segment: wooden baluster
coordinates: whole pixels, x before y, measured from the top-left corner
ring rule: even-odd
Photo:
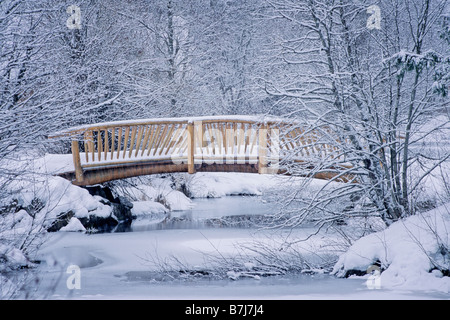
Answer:
[[[161,130],[161,125],[155,125],[155,130],[152,132],[150,140],[148,147],[148,148],[147,156],[149,156],[153,147],[154,144],[158,137],[158,134]]]
[[[253,155],[253,151],[254,147],[257,143],[258,133],[257,135],[257,130],[251,126],[249,127],[250,133],[249,139],[250,143],[249,157]]]
[[[209,138],[209,147],[211,148],[210,150],[211,158],[213,158],[215,154],[215,145],[214,132],[212,123],[209,123],[206,125],[207,127]]]
[[[195,156],[195,144],[194,127],[194,123],[189,123],[187,127],[187,131],[188,137],[187,136],[188,146],[188,173],[191,174],[195,173],[195,162],[194,164]]]
[[[128,147],[128,141],[129,137],[130,127],[128,127],[130,126],[126,127],[125,132],[123,148],[123,154],[122,156],[124,160],[125,158]]]
[[[319,143],[318,143],[320,140],[320,132],[316,130],[314,130],[313,133],[312,140],[314,148],[315,149],[318,156],[321,157],[322,157],[321,152],[321,148]]]
[[[227,128],[226,133],[227,138],[226,163],[229,164],[233,164],[234,162],[234,146],[235,136],[233,126],[233,124],[227,124],[226,127]]]
[[[134,149],[135,144],[135,140],[137,128],[136,126],[133,126],[132,131],[130,143],[130,149],[129,147],[128,157],[131,158],[132,153]]]
[[[279,169],[280,157],[280,130],[277,128],[272,128],[274,127],[270,128],[270,137],[268,143],[268,147],[270,151],[270,172],[271,174],[275,174],[277,173]]]
[[[178,153],[184,155],[182,154],[188,153],[187,147],[188,147],[190,137],[188,133],[188,127],[186,127],[184,131],[183,129],[182,135],[179,138],[179,142],[177,145],[179,146],[179,150]],[[194,128],[194,154],[195,152],[195,135],[196,137],[195,130],[195,125]]]
[[[87,132],[88,131],[84,132],[83,136],[83,140],[85,156],[86,163],[90,162],[89,161],[88,144],[88,136]]]
[[[240,127],[238,130],[239,134],[238,151],[238,155],[242,154],[241,153],[241,148],[244,144],[245,136],[244,124],[242,123],[241,122]],[[245,155],[244,158],[245,160]]]
[[[202,121],[195,121],[194,124],[194,132],[197,134],[194,134],[196,146],[195,145],[195,150],[197,153],[197,148],[198,148],[200,159],[203,159],[203,125]]]
[[[172,150],[171,154],[172,154],[176,151],[171,149],[176,148],[179,146],[180,146],[180,138],[186,130],[186,129],[182,127],[178,127],[175,131],[175,133],[174,133],[170,143],[166,150],[165,155],[168,155],[170,150]]]
[[[166,136],[167,131],[169,126],[168,124],[165,124],[162,132],[158,138],[155,145],[153,156],[155,156],[157,151],[159,150],[160,144],[164,139]]]
[[[107,159],[107,155],[109,151],[109,138],[108,129],[105,129],[104,132],[105,132],[104,137],[104,157],[106,161]]]
[[[139,129],[138,136],[137,134],[136,144],[135,157],[137,157],[138,153],[139,152],[142,140],[142,138],[145,128],[146,127],[142,126]]]
[[[123,131],[122,127],[120,127],[118,133],[118,140],[117,151],[116,156],[118,161],[120,158],[121,147],[122,137],[122,131]]]
[[[174,127],[175,125],[174,131],[171,138],[170,139],[168,144],[167,145],[166,150],[164,153],[164,155],[168,155],[177,141],[178,136],[181,129],[179,126],[181,125],[179,124],[175,124]],[[172,155],[172,152],[171,153]]]
[[[98,151],[97,149],[98,153],[98,161],[101,161],[101,156],[103,149],[103,141],[101,135],[101,130],[98,130],[97,133],[98,133],[97,137]]]
[[[114,157],[115,147],[116,132],[116,128],[114,126],[111,130],[111,159],[112,161]]]
[[[220,125],[220,129],[222,134],[222,139],[223,147],[221,147],[223,151],[223,156],[224,160],[226,158],[227,150],[227,143],[226,130],[225,123],[221,123]]]
[[[174,131],[175,126],[173,123],[170,127],[169,131],[166,134],[166,136],[160,149],[159,155],[161,156],[164,150],[168,144],[169,141],[171,140],[173,131]]]
[[[202,135],[203,133],[202,146],[203,146],[202,150],[204,154],[209,156],[209,150],[210,140],[207,123],[206,123],[202,125]],[[206,137],[205,138],[205,133],[208,136]]]
[[[150,138],[150,134],[152,131],[153,127],[151,126],[152,125],[148,126],[145,134],[143,144],[142,146],[141,157],[143,156],[145,150],[146,150],[149,138]]]
[[[287,129],[289,130],[287,134],[288,138],[289,136],[289,140],[288,144],[289,143],[291,147],[291,150],[295,150],[295,146],[294,141],[295,143],[295,138],[292,133],[293,133],[293,132],[292,128]]]
[[[224,163],[225,159],[226,152],[225,149],[225,141],[226,141],[223,123],[219,122],[217,122],[215,131],[217,144],[217,152],[219,156],[220,160],[220,162],[218,158],[216,161],[221,164]]]
[[[258,165],[258,173],[260,174],[264,174],[266,173],[267,163],[267,125],[262,125],[259,129],[259,138]]]
[[[92,160],[94,160],[94,147],[93,136],[93,132],[90,130],[89,130],[85,132],[85,147],[86,159],[86,163],[90,162],[89,161],[89,155],[91,152],[92,156]]]
[[[250,125],[246,125],[245,128],[245,133],[244,150],[244,154],[247,155],[249,147],[250,141],[251,130],[251,126]]]
[[[304,131],[301,129],[299,129],[298,146],[298,151],[303,158],[305,156],[304,147],[304,139],[303,134],[304,136]]]

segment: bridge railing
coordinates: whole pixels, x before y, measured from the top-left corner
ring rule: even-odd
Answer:
[[[176,165],[187,165],[187,172],[194,173],[196,165],[211,164],[251,164],[257,166],[259,173],[277,173],[281,160],[288,159],[294,162],[304,162],[319,161],[325,157],[342,160],[343,156],[335,144],[330,143],[330,139],[320,140],[328,134],[332,135],[332,131],[303,128],[294,123],[279,119],[263,120],[254,117],[236,116],[226,117],[205,117],[182,119],[175,118],[114,122],[82,126],[70,129],[53,136],[71,136],[72,151],[76,180],[82,183],[84,170],[99,168],[116,167],[146,163],[160,164],[169,163]]]

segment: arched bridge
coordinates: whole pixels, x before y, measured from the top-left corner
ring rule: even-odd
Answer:
[[[70,180],[76,185],[91,185],[119,179],[151,174],[181,172],[241,172],[265,174],[288,173],[284,165],[291,163],[302,163],[314,168],[315,162],[325,158],[338,159],[342,156],[335,144],[321,142],[321,137],[332,134],[329,130],[303,129],[297,124],[283,119],[246,116],[215,116],[217,117],[174,118],[121,121],[80,126],[54,134],[51,138],[70,136],[74,167],[74,171],[64,173],[60,175]],[[312,173],[316,179],[329,179],[336,176],[336,169],[331,166],[326,170]]]

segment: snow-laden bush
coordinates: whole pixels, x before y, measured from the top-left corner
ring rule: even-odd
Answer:
[[[332,273],[340,277],[345,277],[355,273],[365,273],[372,265],[379,265],[381,270],[380,283],[382,288],[396,288],[420,290],[437,290],[450,293],[450,279],[449,275],[450,263],[450,202],[433,210],[398,221],[383,231],[373,233],[358,240],[341,256],[335,265]]]

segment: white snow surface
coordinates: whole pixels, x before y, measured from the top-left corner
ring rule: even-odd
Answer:
[[[188,181],[188,187],[192,197],[197,198],[213,198],[234,195],[261,195],[263,190],[280,183],[283,180],[276,176],[239,173],[234,174],[222,173],[198,173]]]

